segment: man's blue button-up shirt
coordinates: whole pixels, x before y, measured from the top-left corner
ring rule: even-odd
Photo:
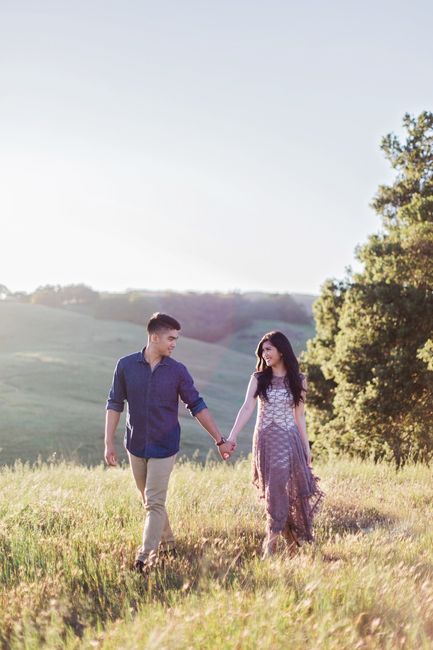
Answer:
[[[124,357],[117,362],[107,402],[106,408],[120,412],[124,411],[124,401],[128,403],[125,433],[125,447],[133,455],[145,458],[161,458],[168,457],[178,452],[180,441],[180,426],[178,418],[179,396],[194,417],[207,406],[194,385],[193,380],[186,367],[181,363],[169,357],[164,357],[152,370],[145,358],[144,350]]]

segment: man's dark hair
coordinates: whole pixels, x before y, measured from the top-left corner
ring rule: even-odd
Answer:
[[[147,326],[147,330],[149,334],[157,333],[163,330],[172,330],[170,329],[181,330],[181,325],[177,320],[170,316],[164,313],[156,312],[151,317],[148,322]]]

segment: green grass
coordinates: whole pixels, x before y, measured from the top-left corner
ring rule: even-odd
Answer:
[[[34,461],[40,455],[46,460],[53,452],[97,464],[102,456],[105,403],[116,359],[140,349],[146,341],[144,328],[129,323],[97,320],[85,315],[41,306],[0,302],[0,395],[2,414],[0,428],[0,463],[9,463],[18,458]],[[225,432],[229,429],[242,402],[250,374],[254,369],[254,358],[223,347],[184,338],[179,342],[175,357],[187,365],[220,426]],[[182,447],[181,452],[190,456],[198,449],[203,459],[213,446],[208,435],[181,405]],[[249,452],[252,430],[251,426],[242,443],[244,453]],[[121,454],[122,431],[119,426],[118,445]]]
[[[340,650],[359,648],[422,649],[433,648],[433,477],[428,467],[408,466],[398,473],[387,465],[335,460],[316,469],[327,497],[316,521],[316,544],[305,547],[291,560],[281,548],[277,557],[262,563],[258,557],[264,530],[264,512],[249,481],[250,463],[198,465],[183,462],[174,467],[167,505],[181,555],[146,578],[131,573],[130,566],[141,534],[142,508],[128,468],[109,470],[64,464],[43,465],[32,468],[20,464],[0,470],[0,647],[7,649],[27,648],[184,649],[278,648]]]
[[[18,458],[34,461],[40,456],[46,460],[52,453],[94,464],[99,462],[102,455],[105,402],[116,360],[143,347],[147,338],[143,327],[123,322],[96,320],[90,316],[74,312],[34,305],[0,302],[0,399],[2,415],[0,425],[0,464],[10,463]],[[254,349],[260,336],[273,325],[267,321],[257,321],[256,325],[222,345],[211,344],[181,337],[174,357],[186,364],[223,432],[228,432],[242,403],[250,375],[255,366]],[[182,446],[181,453],[190,457],[197,451],[203,461],[208,453],[215,454],[209,436],[181,405]],[[240,439],[239,450],[247,455],[251,448],[251,437],[254,425],[253,419]],[[293,328],[293,341],[303,341],[310,332],[298,326],[297,340]],[[118,433],[118,452],[122,456],[123,421]]]

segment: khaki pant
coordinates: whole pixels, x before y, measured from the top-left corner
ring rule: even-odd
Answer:
[[[169,479],[175,462],[176,454],[166,458],[141,458],[128,453],[131,469],[138,489],[142,496],[146,513],[144,525],[142,545],[139,549],[136,558],[143,561],[149,557],[155,556],[160,543],[167,548],[174,547],[174,537],[169,522],[165,505]]]

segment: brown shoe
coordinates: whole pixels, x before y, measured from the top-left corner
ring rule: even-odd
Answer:
[[[154,567],[157,561],[157,557],[155,553],[151,552],[150,554],[144,555],[141,551],[137,551],[133,565],[133,570],[141,573],[145,573],[150,569]]]
[[[142,560],[138,559],[136,559],[133,564],[133,570],[139,573],[143,573],[144,570],[146,565],[146,562]]]

